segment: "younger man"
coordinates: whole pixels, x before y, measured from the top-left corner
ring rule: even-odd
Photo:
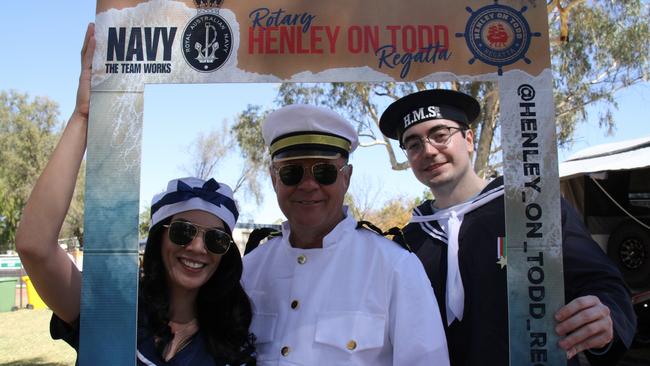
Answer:
[[[380,130],[388,137],[399,141],[417,179],[431,190],[436,200],[425,202],[414,210],[414,220],[404,228],[405,239],[423,263],[436,295],[445,326],[452,365],[508,365],[508,326],[506,265],[497,261],[495,254],[497,239],[505,237],[505,221],[502,176],[488,183],[474,172],[471,160],[474,144],[474,132],[468,127],[480,115],[480,106],[474,98],[460,92],[438,89],[422,91],[403,97],[389,106],[380,118]],[[575,212],[563,200],[561,205],[565,298],[568,303],[555,314],[557,334],[564,337],[559,344],[567,353],[570,365],[577,365],[577,353],[585,351],[592,365],[614,365],[630,344],[635,330],[635,319],[628,292],[619,272],[589,235]],[[432,221],[414,223],[420,216],[436,215]]]

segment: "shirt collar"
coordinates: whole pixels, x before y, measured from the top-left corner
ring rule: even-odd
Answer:
[[[348,206],[344,204],[343,209],[344,217],[323,239],[323,249],[338,244],[350,230],[355,230],[356,226],[356,220],[350,215]],[[282,237],[287,246],[291,247],[289,240],[291,232],[289,221],[287,220],[282,223]]]

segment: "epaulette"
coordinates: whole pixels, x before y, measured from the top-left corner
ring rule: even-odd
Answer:
[[[244,255],[248,254],[253,250],[258,247],[261,241],[267,238],[281,236],[281,232],[275,229],[266,227],[257,228],[252,231],[249,236],[246,244],[245,249]]]
[[[367,221],[358,221],[356,229],[365,228],[375,232],[382,236],[392,235],[394,241],[404,248],[410,252],[412,252],[411,248],[406,241],[403,234],[402,230],[398,227],[393,227],[386,231],[382,231],[379,227]],[[395,240],[397,238],[400,240]]]

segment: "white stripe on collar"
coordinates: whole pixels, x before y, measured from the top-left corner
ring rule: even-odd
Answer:
[[[148,359],[138,350],[136,350],[137,354],[137,359],[143,363],[147,366],[157,366],[157,365]]]
[[[419,209],[415,209],[412,217],[409,222],[416,223],[432,221],[436,221],[441,217],[445,217],[449,215],[451,211],[455,211],[458,215],[461,210],[464,213],[469,212],[476,208],[480,207],[503,194],[504,186],[500,184],[499,186],[478,195],[472,199],[462,203],[443,209],[438,210],[429,215],[423,215]]]
[[[502,184],[500,186],[480,194],[474,198],[468,201],[445,209],[439,210],[430,215],[421,215],[420,210],[414,210],[414,214],[409,222],[414,223],[420,223],[424,232],[433,237],[446,243],[448,247],[447,250],[447,260],[446,301],[447,323],[449,326],[455,319],[462,320],[464,311],[464,288],[459,268],[458,253],[459,247],[458,236],[465,214],[478,208],[503,195],[505,190]],[[444,240],[437,230],[433,228],[432,222],[438,222],[438,224],[445,232],[447,240]]]
[[[421,222],[420,225],[423,231],[435,238],[442,241],[446,244],[447,242],[447,235],[441,229],[435,228],[431,222]],[[413,216],[423,216],[419,208],[415,207],[413,211]]]

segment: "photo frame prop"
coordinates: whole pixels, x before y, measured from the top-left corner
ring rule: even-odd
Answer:
[[[512,365],[529,364],[542,360],[548,365],[566,364],[565,354],[558,349],[552,314],[564,304],[557,155],[546,5],[535,0],[437,1],[411,0],[405,2],[370,0],[313,2],[281,0],[270,2],[247,0],[232,1],[98,0],[97,4],[90,119],[88,137],[84,262],[82,294],[80,361],[82,365],[132,364],[136,357],[136,329],[138,262],[138,214],[141,141],[145,84],[166,83],[291,82],[338,82],[497,81],[500,89],[502,138],[504,153],[507,252],[497,245],[497,260],[508,268],[510,359]]]

